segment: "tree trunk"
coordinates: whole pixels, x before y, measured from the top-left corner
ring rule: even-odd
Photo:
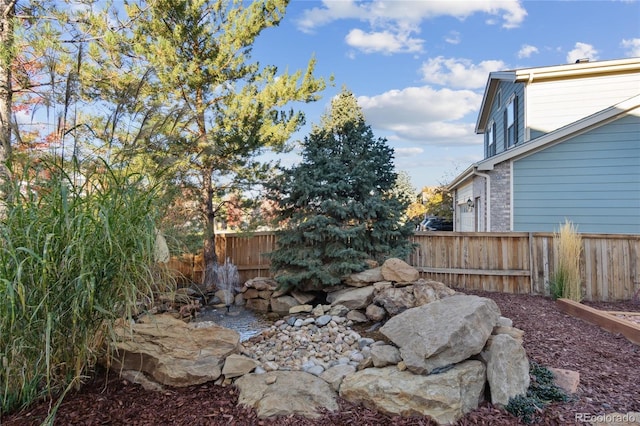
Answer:
[[[213,185],[210,171],[205,171],[203,177],[203,211],[205,219],[203,258],[204,266],[204,273],[203,286],[206,291],[212,290],[216,287],[218,259],[215,249],[215,211],[213,208]]]
[[[6,202],[9,190],[8,185],[10,178],[9,170],[8,166],[11,160],[11,139],[12,129],[11,120],[12,98],[13,93],[12,88],[12,81],[11,67],[13,60],[13,46],[14,38],[13,19],[15,15],[15,0],[0,0],[0,77],[0,218],[6,217]]]

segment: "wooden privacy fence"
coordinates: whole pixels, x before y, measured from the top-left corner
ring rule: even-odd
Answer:
[[[450,286],[462,289],[549,295],[549,285],[559,255],[553,233],[532,233],[416,232],[411,239],[417,246],[406,262],[420,270],[422,278],[438,280]],[[606,301],[640,299],[640,235],[581,234],[583,248],[580,261],[584,299],[594,301]],[[221,234],[217,236],[216,249],[221,264],[227,258],[238,267],[241,281],[260,276],[270,276],[269,259],[265,254],[275,249],[276,239],[273,232],[259,232],[248,235],[242,234]],[[202,257],[171,258],[170,267],[178,270],[188,278],[200,283],[202,276]]]

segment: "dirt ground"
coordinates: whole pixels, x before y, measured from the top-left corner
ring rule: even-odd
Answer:
[[[580,372],[580,385],[577,393],[569,402],[550,405],[538,416],[537,424],[562,425],[580,424],[576,419],[576,414],[595,415],[640,411],[640,346],[633,344],[620,335],[613,334],[560,312],[552,300],[538,296],[475,292],[466,292],[492,298],[499,306],[503,315],[512,319],[515,327],[525,330],[524,345],[530,359],[544,366],[574,370]],[[322,413],[321,418],[311,419],[294,416],[260,420],[254,410],[237,405],[238,393],[233,386],[222,387],[211,383],[185,388],[171,388],[162,393],[149,392],[136,385],[103,372],[99,372],[79,391],[66,396],[56,416],[55,425],[327,425],[436,425],[428,417],[404,418],[389,416],[339,399],[339,411]],[[518,419],[488,403],[483,403],[480,407],[462,418],[456,425],[521,425]],[[38,425],[44,420],[51,405],[51,401],[43,401],[24,410],[0,418],[2,426]],[[640,305],[630,302],[620,303],[585,303],[595,308],[604,310],[640,312]]]

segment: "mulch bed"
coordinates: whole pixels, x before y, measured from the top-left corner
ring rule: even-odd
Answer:
[[[515,327],[525,330],[524,345],[530,359],[544,366],[574,370],[580,372],[580,385],[577,393],[570,402],[553,404],[547,407],[537,420],[538,424],[553,425],[580,424],[574,420],[577,413],[596,415],[618,412],[640,411],[640,346],[633,344],[620,335],[612,334],[595,326],[560,312],[551,299],[537,296],[465,291],[466,293],[489,297],[496,301],[504,316],[511,318]],[[222,387],[210,383],[186,388],[171,388],[162,393],[149,392],[114,375],[101,372],[85,384],[81,390],[67,395],[56,416],[55,425],[301,425],[436,425],[428,418],[403,418],[385,415],[340,399],[338,412],[324,413],[317,420],[293,416],[264,420],[258,419],[254,410],[238,406],[238,393],[233,386]],[[510,414],[484,402],[479,408],[466,415],[456,425],[517,425],[522,423]],[[38,425],[45,419],[51,402],[43,401],[22,411],[0,418],[2,426]],[[639,312],[640,305],[629,302],[619,303],[584,303],[597,309],[612,311]]]

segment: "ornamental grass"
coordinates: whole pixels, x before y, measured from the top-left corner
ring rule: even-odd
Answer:
[[[109,325],[114,318],[133,316],[138,299],[152,297],[157,281],[153,265],[155,233],[154,191],[141,176],[121,173],[102,163],[89,174],[68,174],[60,167],[40,164],[39,169],[26,168],[22,182],[16,183],[7,204],[6,217],[0,220],[0,301],[0,362],[1,414],[16,410],[44,397],[59,396],[78,386],[104,352],[103,339],[109,336]]]
[[[580,266],[580,261],[582,249],[582,239],[576,228],[570,221],[566,220],[559,230],[554,236],[554,241],[557,247],[557,262],[551,283],[551,293],[554,298],[565,298],[579,302],[582,300],[582,286]]]

